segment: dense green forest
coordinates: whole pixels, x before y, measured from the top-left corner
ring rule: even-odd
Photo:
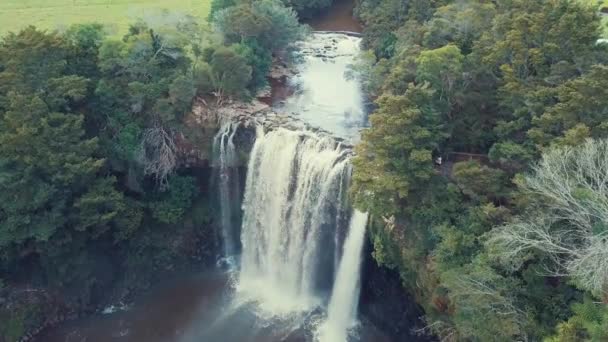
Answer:
[[[381,264],[398,272],[405,287],[424,309],[426,326],[421,332],[448,341],[607,341],[608,335],[608,43],[597,43],[605,27],[594,3],[570,0],[359,0],[355,13],[364,25],[362,54],[352,67],[375,106],[356,152],[351,193],[356,207],[370,212],[373,256]],[[27,284],[59,291],[81,309],[95,303],[109,292],[145,289],[165,272],[179,272],[206,258],[194,245],[208,245],[208,253],[214,254],[213,191],[209,189],[208,175],[192,172],[180,157],[183,143],[209,140],[187,124],[193,103],[198,98],[218,106],[231,99],[249,100],[265,86],[274,56],[288,50],[309,31],[297,19],[314,15],[331,5],[332,0],[213,0],[207,26],[187,16],[135,22],[124,37],[109,37],[101,24],[78,24],[60,33],[31,27],[4,36],[0,41],[0,290]],[[25,304],[0,312],[0,341],[14,341],[45,319],[43,308]]]
[[[601,19],[596,6],[576,1],[560,0],[437,1],[361,0],[357,12],[365,26],[364,45],[367,50],[354,69],[361,74],[367,92],[376,98],[377,108],[357,150],[353,190],[357,205],[376,215],[373,232],[374,256],[379,262],[398,271],[407,288],[413,291],[426,313],[427,330],[447,341],[604,341],[608,339],[608,241],[606,177],[608,173],[606,142],[608,119],[608,44],[596,42],[602,34]]]
[[[168,15],[163,20],[135,22],[123,38],[108,37],[100,24],[78,24],[61,33],[30,28],[4,36],[0,42],[0,288],[28,284],[50,288],[67,294],[79,309],[87,307],[114,288],[134,290],[145,288],[163,273],[199,263],[202,254],[213,253],[214,229],[210,226],[212,194],[205,179],[182,167],[179,143],[196,141],[201,133],[186,124],[195,97],[210,98],[219,103],[228,99],[247,99],[265,84],[273,53],[282,50],[306,33],[293,10],[274,0],[264,0],[223,8],[216,6],[213,29],[197,24],[193,18]],[[22,303],[14,310],[0,311],[0,341],[15,341],[27,331],[47,319],[39,307]],[[210,150],[209,141],[203,139],[200,148]],[[208,245],[208,251],[193,250],[198,245]]]

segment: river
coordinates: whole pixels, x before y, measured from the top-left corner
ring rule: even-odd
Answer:
[[[140,299],[130,308],[67,323],[44,333],[37,340],[47,342],[103,342],[122,341],[137,342],[260,341],[320,341],[324,342],[367,341],[392,341],[357,313],[359,298],[361,261],[367,215],[353,211],[344,200],[350,177],[352,152],[339,141],[356,142],[360,130],[367,123],[364,99],[357,80],[344,76],[359,50],[360,38],[350,34],[317,32],[299,46],[303,59],[297,75],[286,81],[294,93],[275,105],[278,111],[289,112],[313,126],[322,128],[339,139],[335,140],[305,131],[297,132],[281,129],[265,132],[260,129],[250,158],[244,196],[242,228],[237,232],[228,218],[222,221],[227,228],[224,240],[240,238],[238,242],[229,241],[224,253],[241,263],[232,271],[216,271],[166,283]],[[308,22],[315,30],[360,32],[361,27],[352,17],[353,0],[337,1],[327,13]],[[222,173],[227,178],[232,144],[229,129],[217,141],[220,153],[229,153],[221,159]],[[231,185],[229,178],[220,182],[220,187]],[[243,252],[237,255],[235,246],[241,244]]]

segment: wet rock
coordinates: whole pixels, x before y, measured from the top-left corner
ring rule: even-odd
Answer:
[[[393,337],[395,341],[410,341],[414,342],[435,341],[432,336],[421,336],[415,333],[415,329],[424,327],[424,323],[421,318],[423,314],[422,308],[416,304],[414,299],[402,285],[401,279],[395,271],[379,266],[373,258],[371,245],[368,241],[366,248],[361,292],[360,304],[359,308],[364,316],[378,328]]]

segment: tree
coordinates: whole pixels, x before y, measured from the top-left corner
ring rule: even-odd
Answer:
[[[568,213],[556,209],[556,200],[510,182],[520,172],[526,172],[542,153],[559,146],[578,147],[589,138],[605,138],[605,84],[606,45],[596,44],[600,28],[597,8],[584,2],[563,0],[434,1],[360,0],[356,12],[365,25],[363,47],[371,51],[365,62],[355,67],[364,82],[378,97],[377,108],[370,118],[371,127],[363,133],[354,162],[352,191],[356,206],[372,211],[379,223],[370,233],[377,259],[398,271],[406,286],[416,292],[431,330],[446,340],[543,340],[558,323],[573,315],[569,305],[603,275],[606,245],[601,246],[604,217],[597,215],[586,230],[577,228]],[[571,181],[569,198],[589,209],[603,206],[605,195],[577,181],[589,181],[607,172],[597,166],[595,171],[580,172],[568,154],[560,173],[557,158],[552,172],[566,174],[548,188],[555,190]],[[433,169],[432,158],[453,151],[487,154],[490,160],[484,163],[447,161]],[[432,93],[409,105],[395,105],[412,90],[412,83]],[[603,324],[595,318],[589,329],[565,323],[580,341]],[[423,163],[411,162],[410,157],[415,149],[425,150]],[[509,237],[499,242],[494,238],[499,230]],[[489,233],[496,225],[504,228]],[[428,133],[428,140],[416,140]],[[423,114],[414,117],[414,108]],[[574,155],[586,155],[578,150]]]
[[[106,161],[100,157],[99,139],[85,133],[85,110],[91,81],[74,72],[95,76],[96,65],[78,59],[77,54],[89,48],[95,50],[98,43],[96,28],[82,27],[67,34],[66,40],[54,33],[49,34],[29,28],[17,34],[11,34],[0,45],[3,51],[0,55],[3,65],[0,69],[0,76],[4,81],[0,95],[4,101],[0,112],[0,245],[7,253],[3,253],[4,263],[13,268],[19,265],[19,259],[36,252],[53,273],[56,263],[61,263],[61,256],[78,254],[79,249],[88,241],[97,239],[109,231],[118,236],[128,236],[139,227],[141,217],[124,195],[116,190],[114,177],[102,173]],[[38,74],[29,75],[27,70]]]
[[[363,132],[362,142],[357,146],[357,155],[353,161],[354,169],[352,190],[358,205],[364,209],[382,214],[393,213],[413,191],[423,186],[423,182],[428,181],[434,173],[432,155],[443,137],[438,113],[432,105],[433,91],[426,86],[411,86],[403,96],[385,95],[378,100],[379,109],[370,116],[372,127]]]
[[[168,178],[177,166],[177,149],[171,132],[160,126],[148,129],[143,132],[142,137],[141,145],[138,156],[139,163],[143,166],[144,174],[153,176],[161,189],[165,189],[168,185]]]
[[[574,314],[568,321],[560,323],[557,327],[557,334],[547,339],[547,342],[565,342],[588,341],[602,341],[608,339],[608,309],[605,304],[601,303],[595,302],[590,298],[586,297],[583,302],[576,303],[572,306]]]
[[[272,52],[283,50],[292,43],[303,38],[306,32],[303,26],[299,24],[297,15],[291,8],[285,7],[281,1],[277,0],[261,0],[249,3],[226,8],[217,13],[214,18],[214,24],[218,31],[222,33],[227,43],[243,43],[247,40],[255,38],[260,45],[266,49]]]
[[[11,102],[9,110],[2,116],[0,134],[0,154],[2,162],[0,188],[0,226],[2,246],[12,243],[21,243],[29,239],[46,241],[69,222],[68,218],[73,215],[79,216],[71,205],[91,187],[91,182],[103,164],[103,160],[93,157],[97,147],[97,139],[84,138],[83,117],[79,115],[51,112],[40,98],[12,94],[8,96]]]
[[[185,113],[191,110],[192,102],[196,94],[196,88],[193,79],[189,77],[183,75],[175,78],[169,87],[169,98],[174,109],[178,115],[178,118],[181,119]]]
[[[249,88],[253,91],[265,87],[267,84],[267,76],[272,66],[272,56],[271,52],[260,45],[256,39],[248,39],[242,44],[237,45],[235,49],[239,54],[246,58],[248,63],[252,69],[251,82],[250,80]]]
[[[496,13],[495,4],[489,3],[470,1],[454,2],[436,9],[433,19],[425,23],[426,32],[424,34],[424,45],[433,49],[452,43],[457,45],[464,54],[468,54],[473,48],[474,42],[479,39],[484,32],[491,28],[492,20]]]
[[[8,97],[10,92],[15,92],[20,94],[33,93],[42,93],[51,90],[48,83],[57,78],[64,75],[67,63],[68,47],[65,41],[57,34],[40,31],[31,26],[16,34],[12,32],[5,36],[0,46],[0,110],[6,110],[10,104]]]
[[[445,100],[449,105],[452,102],[453,94],[458,82],[462,79],[463,65],[464,57],[461,53],[459,48],[454,45],[448,45],[434,50],[423,51],[416,61],[418,65],[417,72],[417,82],[429,82],[433,89],[437,90],[436,94],[440,100]]]
[[[608,130],[608,123],[606,119],[608,115],[608,67],[601,65],[596,65],[585,75],[567,82],[558,87],[557,92],[558,102],[549,108],[541,115],[533,120],[534,127],[528,131],[528,136],[541,147],[546,147],[553,143],[562,144],[576,145],[584,142],[586,138],[601,138],[606,137]]]
[[[454,306],[454,320],[458,328],[455,333],[458,337],[457,340],[463,339],[503,341],[524,340],[528,338],[525,328],[528,323],[525,310],[517,302],[515,297],[518,284],[516,279],[503,277],[482,261],[478,260],[464,268],[452,270],[446,273],[442,279],[449,290],[449,296]]]
[[[501,249],[503,260],[523,260],[534,252],[540,253],[549,261],[547,268],[553,275],[571,277],[579,287],[600,296],[606,296],[608,292],[608,228],[606,224],[608,220],[608,195],[606,186],[608,170],[608,140],[589,140],[580,147],[564,147],[551,149],[544,154],[542,159],[533,169],[533,173],[524,177],[519,184],[523,193],[538,197],[538,202],[528,213],[501,227],[497,228],[491,241]]]
[[[103,25],[102,24],[75,24],[69,27],[64,36],[69,45],[68,67],[69,73],[79,75],[91,79],[99,77],[98,58],[99,48],[106,37]]]
[[[74,206],[75,212],[73,217],[74,223],[74,229],[82,232],[86,231],[91,239],[95,239],[99,237],[104,233],[112,228],[116,228],[114,232],[115,236],[125,237],[130,235],[139,227],[142,218],[140,210],[136,204],[128,201],[123,194],[117,191],[114,187],[116,180],[114,177],[106,177],[96,179],[82,196],[75,201]]]
[[[215,14],[213,22],[218,32],[222,33],[227,43],[236,43],[240,42],[246,38],[251,38],[260,36],[265,31],[270,30],[271,26],[270,18],[259,13],[253,10],[253,4],[244,3],[240,5],[229,7],[222,10]]]
[[[212,81],[214,85],[217,98],[220,104],[226,96],[232,96],[237,97],[246,95],[246,87],[250,82],[252,74],[252,68],[248,65],[247,60],[243,56],[236,52],[234,48],[218,47],[212,54],[209,63],[211,70]]]
[[[390,0],[386,1],[376,0],[362,0],[357,7],[357,15],[366,27],[363,37],[363,46],[374,51],[377,57],[382,58],[389,58],[393,56],[395,51],[394,47],[396,42],[396,38],[394,33],[406,20],[409,9],[408,2],[397,0]]]
[[[505,174],[502,170],[493,168],[483,165],[476,161],[470,161],[468,162],[459,162],[454,164],[453,169],[453,177],[456,183],[464,194],[478,200],[484,199],[489,200],[500,198],[504,193],[507,183],[507,178]]]
[[[303,39],[307,32],[304,26],[300,25],[297,14],[290,8],[285,6],[278,0],[261,0],[253,3],[253,12],[261,16],[269,19],[270,25],[267,30],[263,31],[257,38],[261,45],[274,52],[284,50],[291,44],[299,40]]]
[[[240,0],[212,0],[211,2],[211,6],[209,14],[207,19],[211,22],[214,21],[215,15],[222,10],[230,7],[235,6],[240,3]]]

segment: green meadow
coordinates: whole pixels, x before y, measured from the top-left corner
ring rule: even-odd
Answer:
[[[0,0],[0,35],[10,31],[16,31],[28,25],[35,25],[40,28],[49,29],[62,29],[76,23],[97,22],[107,25],[111,34],[120,34],[125,33],[131,23],[137,18],[144,18],[157,15],[163,11],[167,10],[189,14],[204,20],[206,17],[210,7],[211,0]]]

